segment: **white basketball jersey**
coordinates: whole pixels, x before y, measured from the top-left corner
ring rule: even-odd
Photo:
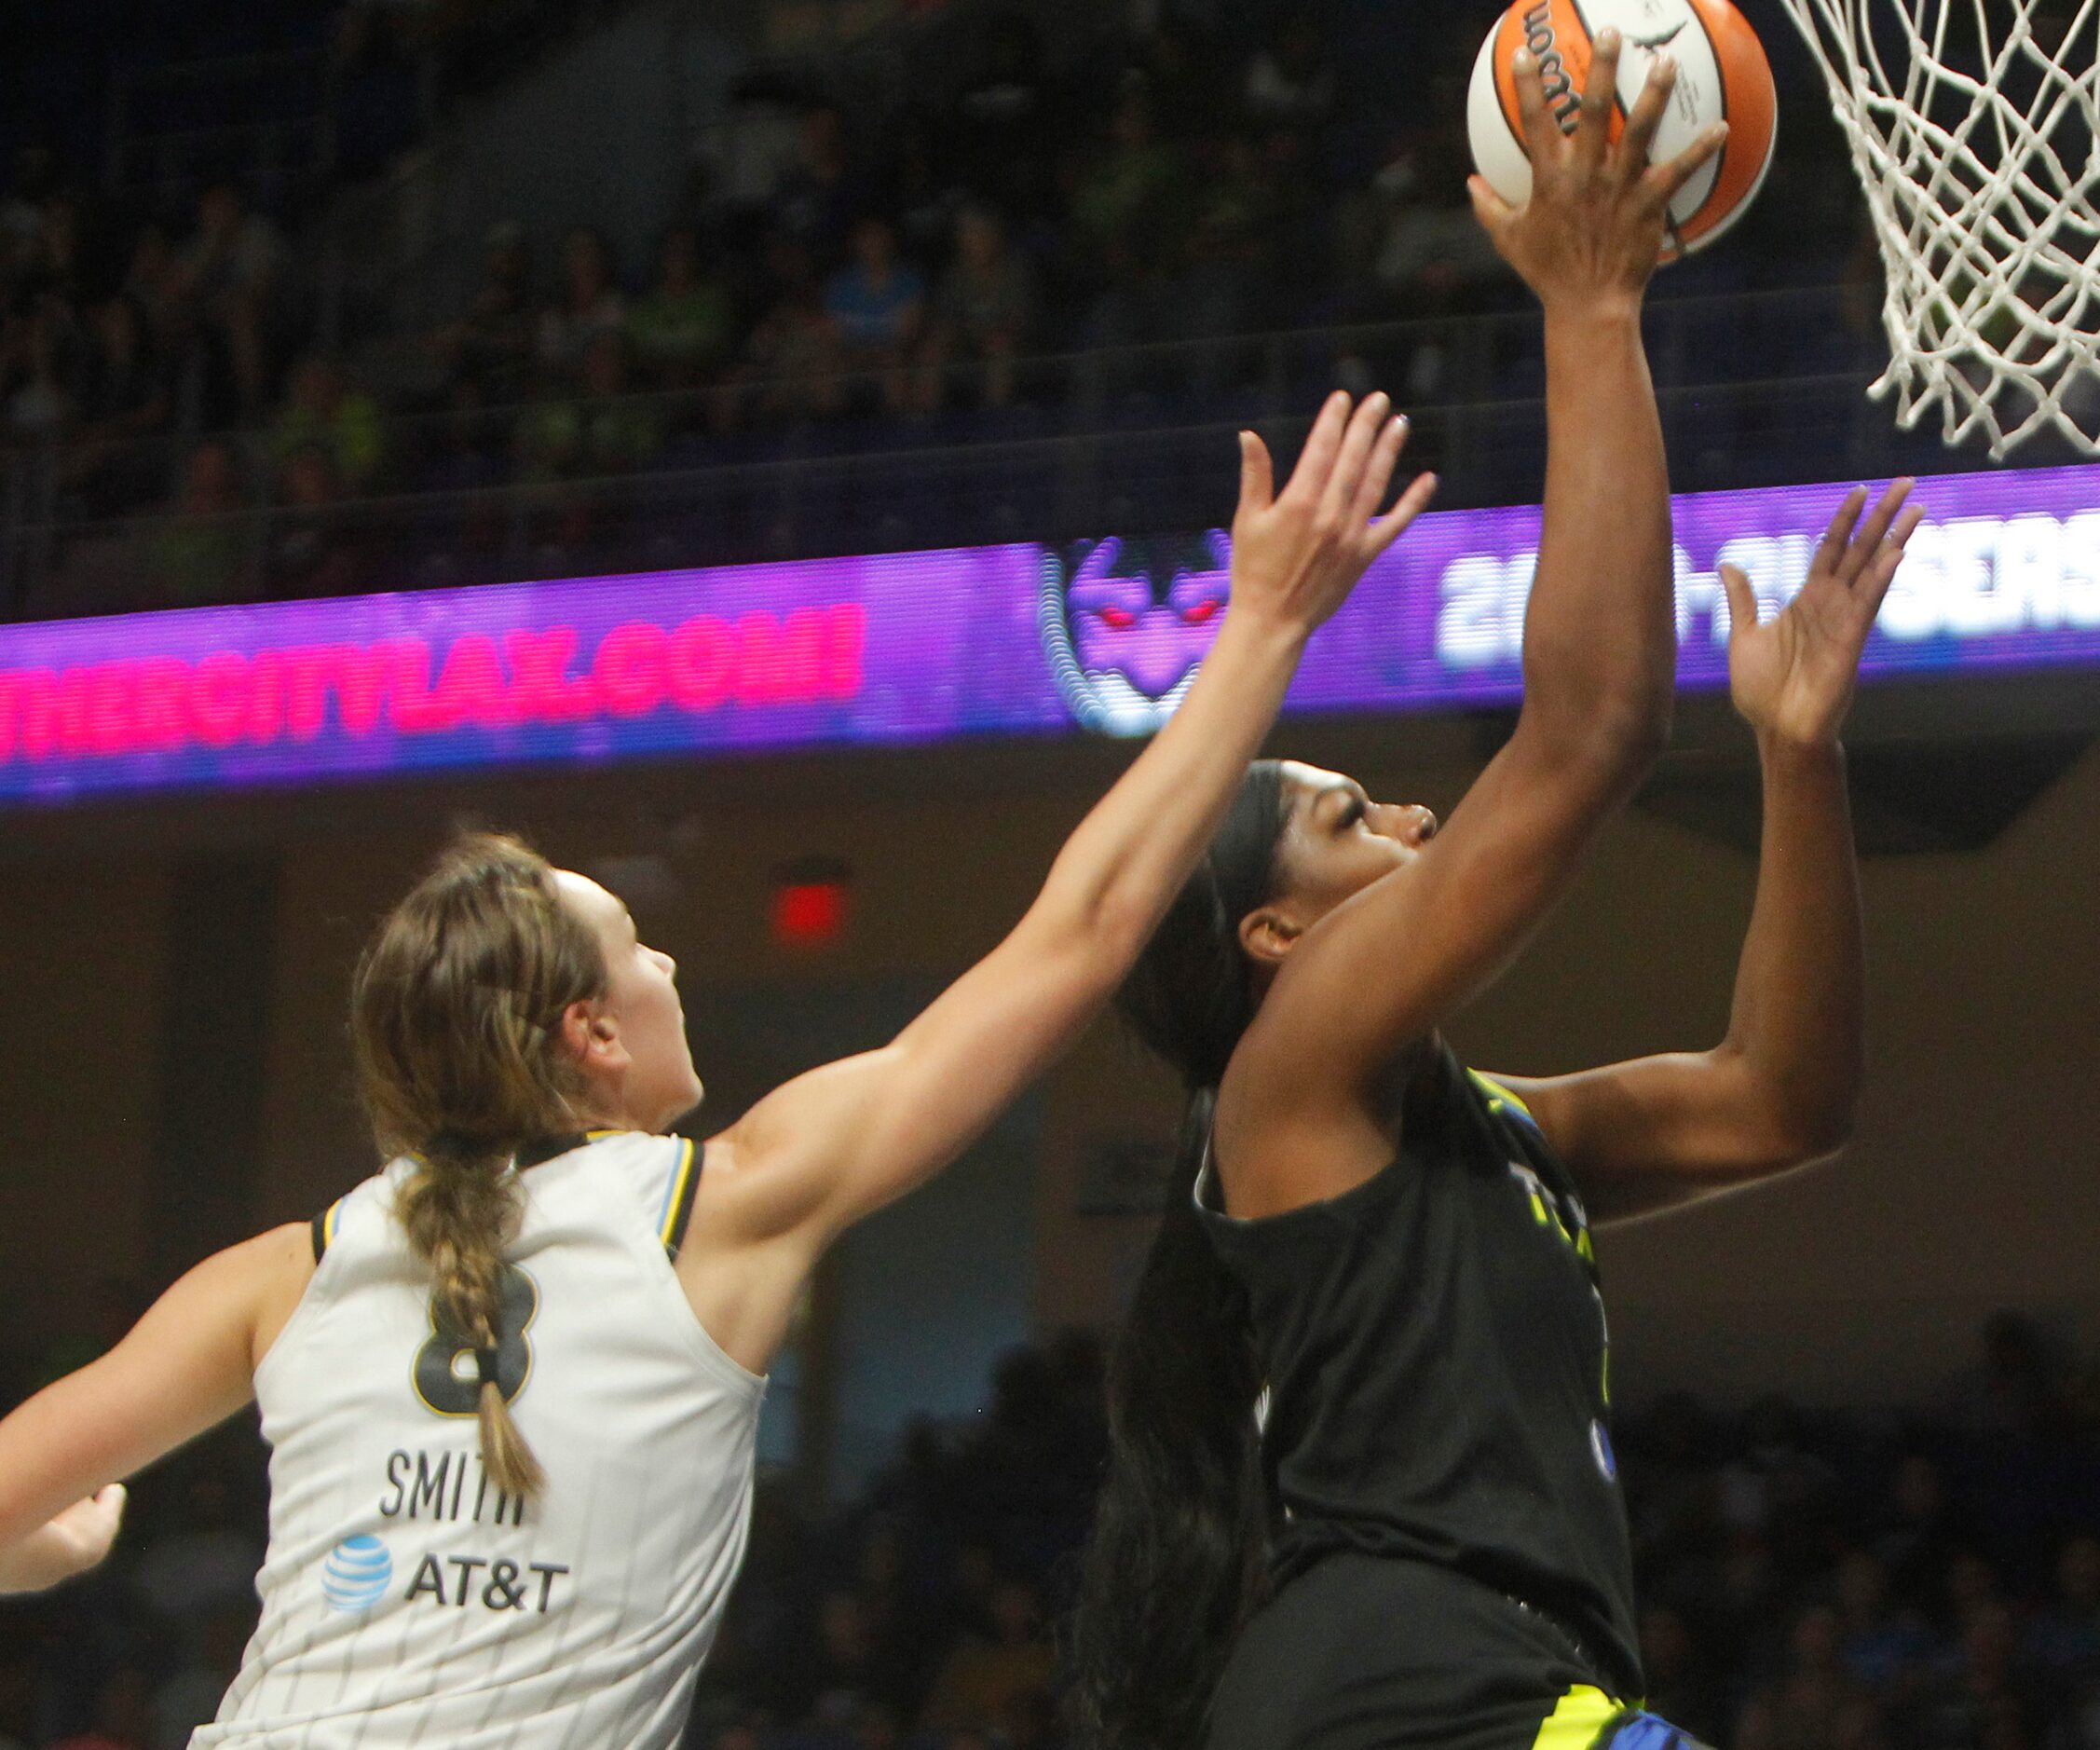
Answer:
[[[392,1207],[406,1162],[363,1183],[316,1224],[320,1258],[307,1292],[254,1375],[271,1461],[271,1521],[260,1625],[218,1716],[191,1743],[320,1750],[442,1744],[453,1750],[644,1750],[675,1745],[745,1545],[762,1380],[729,1359],[697,1322],[670,1264],[701,1169],[694,1145],[679,1139],[613,1132],[587,1140],[522,1173],[523,1223],[509,1257],[498,1376],[548,1481],[539,1502],[508,1497],[484,1477],[478,1446],[476,1355],[433,1311],[430,1270],[412,1257]]]

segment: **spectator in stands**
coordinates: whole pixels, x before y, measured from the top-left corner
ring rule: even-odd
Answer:
[[[87,271],[80,198],[73,193],[60,190],[45,202],[34,282],[39,292],[58,301],[69,313],[83,308],[87,298]]]
[[[843,255],[854,223],[867,203],[862,180],[853,174],[847,152],[843,112],[832,104],[818,104],[808,111],[799,129],[798,158],[775,186],[767,216],[770,228],[806,249],[819,273],[826,272]]]
[[[2029,1750],[2037,1712],[2027,1685],[2016,1667],[2016,1634],[2011,1614],[2002,1605],[1993,1604],[1977,1608],[1961,1629],[1957,1659],[1930,1683],[1904,1714],[1901,1740],[1911,1750]]]
[[[1262,142],[1241,130],[1216,133],[1205,145],[1201,171],[1192,194],[1191,219],[1185,256],[1174,299],[1181,335],[1215,339],[1244,334],[1264,325],[1271,251],[1282,228],[1284,202]],[[1201,388],[1216,388],[1226,375],[1220,353],[1207,354],[1193,380]],[[1296,149],[1277,135],[1282,150]]]
[[[1681,1613],[1667,1606],[1652,1604],[1643,1611],[1640,1623],[1641,1654],[1648,1681],[1646,1702],[1649,1708],[1705,1740],[1719,1737],[1718,1710],[1711,1680],[1698,1648]]]
[[[990,1596],[991,1635],[967,1634],[949,1654],[935,1677],[920,1717],[921,1729],[943,1730],[965,1729],[989,1730],[1000,1726],[1017,1698],[1047,1688],[1055,1666],[1055,1651],[1042,1633],[1040,1602],[1032,1586],[1011,1576],[998,1582]]]
[[[47,202],[61,187],[61,171],[57,157],[48,144],[34,141],[21,144],[16,148],[7,192],[0,199],[0,289],[23,277],[39,250]]]
[[[185,462],[174,519],[160,525],[152,540],[149,564],[163,606],[186,606],[226,600],[249,573],[254,531],[239,514],[246,503],[237,456],[228,442],[213,439],[197,444]]]
[[[377,402],[349,385],[339,360],[315,350],[301,357],[289,376],[285,399],[270,431],[270,451],[279,471],[286,470],[293,458],[316,448],[325,456],[342,495],[363,496],[374,487],[386,458],[387,431]]]
[[[555,301],[542,311],[538,325],[536,357],[544,383],[558,390],[572,388],[580,381],[584,355],[595,339],[624,331],[627,312],[610,244],[599,231],[580,226],[568,232],[562,249],[560,292]]]
[[[189,358],[196,330],[195,314],[188,300],[180,256],[166,227],[149,220],[133,236],[121,291],[142,315],[149,339],[172,373]]]
[[[1260,124],[1281,125],[1311,138],[1318,136],[1333,113],[1338,89],[1335,70],[1327,53],[1328,34],[1310,7],[1301,4],[1286,14],[1274,31],[1270,42],[1248,60],[1241,92],[1248,116]]]
[[[574,394],[527,408],[522,418],[521,457],[526,477],[535,480],[602,478],[629,472],[651,460],[661,444],[661,410],[649,400],[629,396],[627,343],[620,333],[614,329],[594,335],[582,350]]]
[[[1002,217],[989,206],[974,203],[961,211],[955,230],[955,257],[943,279],[935,302],[925,354],[928,370],[924,393],[929,407],[953,398],[960,382],[968,385],[964,397],[990,408],[1008,406],[1016,395],[1016,361],[1028,348],[1037,301],[1033,275],[1009,241]],[[965,373],[951,369],[957,365],[977,367]]]
[[[1957,1551],[1948,1526],[1945,1488],[1938,1466],[1926,1455],[1914,1453],[1902,1460],[1893,1477],[1883,1522],[1873,1547],[1888,1573],[1891,1598],[1899,1606],[1930,1619],[1941,1609],[1946,1575]]]
[[[981,62],[965,76],[954,103],[950,132],[956,161],[975,191],[1016,214],[1031,215],[1046,207],[1053,198],[1053,165],[1059,121],[1045,77],[1047,56],[1035,21],[1020,12],[1002,12],[990,19]]]
[[[287,456],[280,470],[280,511],[271,517],[267,564],[272,594],[280,598],[331,596],[354,593],[358,585],[358,570],[338,510],[343,497],[333,455],[319,443],[309,443]]]
[[[1904,1700],[1935,1652],[1935,1644],[1922,1619],[1911,1612],[1892,1612],[1889,1606],[1889,1576],[1881,1561],[1866,1550],[1851,1549],[1839,1559],[1835,1579],[1835,1596],[1843,1631],[1842,1656],[1848,1674],[1868,1692],[1887,1703]]]
[[[737,338],[735,300],[725,281],[702,272],[698,234],[691,226],[675,226],[666,232],[660,248],[656,278],[646,294],[635,302],[627,324],[638,377],[645,388],[657,390],[689,390],[716,385],[733,359]]]
[[[63,438],[74,424],[76,408],[64,366],[63,339],[68,315],[55,298],[40,294],[24,313],[8,318],[0,327],[0,449],[45,451]]]
[[[839,1730],[849,1729],[866,1708],[880,1702],[875,1649],[858,1597],[850,1590],[835,1589],[825,1593],[817,1606],[814,1643],[807,1670],[804,1712],[809,1723]]]
[[[489,405],[521,402],[530,381],[537,329],[530,308],[530,259],[524,227],[512,220],[492,226],[484,240],[481,283],[460,321],[439,330],[432,337],[433,349],[453,379],[469,378],[479,384]]]
[[[2022,1652],[2028,1665],[2058,1684],[2080,1683],[2100,1677],[2100,1536],[2083,1532],[2064,1541],[2058,1553],[2054,1578],[2056,1596],[2027,1623]]]
[[[1387,297],[1389,314],[1405,318],[1448,315],[1466,307],[1466,298],[1484,283],[1502,277],[1492,253],[1476,246],[1483,240],[1466,191],[1471,153],[1465,128],[1465,84],[1453,75],[1436,81],[1422,128],[1400,139],[1373,185],[1388,206],[1373,270]]]
[[[776,236],[767,251],[770,299],[749,336],[740,376],[748,392],[751,405],[763,418],[797,421],[831,417],[841,405],[842,387],[837,373],[843,367],[837,330],[825,308],[820,286],[808,248],[787,236]]]
[[[63,483],[89,516],[111,516],[147,501],[166,489],[169,459],[157,440],[169,430],[177,395],[174,368],[134,295],[119,291],[99,301],[89,313],[77,401],[77,422],[63,466]]]
[[[848,370],[873,374],[882,410],[894,415],[912,409],[907,364],[921,344],[926,314],[925,281],[915,266],[900,257],[894,228],[886,219],[866,216],[854,224],[850,260],[830,278],[825,292],[825,308],[837,335],[842,362]]]
[[[266,403],[270,368],[283,317],[281,297],[288,255],[284,241],[268,220],[251,209],[239,184],[224,179],[207,187],[198,203],[197,228],[177,255],[173,284],[197,321],[206,344],[206,425],[222,426],[260,412]]]
[[[1844,1630],[1834,1608],[1819,1603],[1797,1615],[1791,1635],[1788,1662],[1779,1676],[1761,1692],[1760,1700],[1772,1716],[1781,1743],[1811,1750],[1834,1744],[1840,1717],[1871,1699],[1847,1670],[1842,1656]]]
[[[441,42],[451,15],[465,9],[445,0],[351,0],[339,12],[331,46],[331,75],[334,81],[335,154],[340,171],[352,179],[380,172],[425,130],[434,116],[442,75]]]
[[[959,214],[969,197],[941,151],[931,116],[914,106],[900,115],[893,129],[893,150],[881,207],[896,224],[901,247],[907,257],[928,265],[948,261],[953,246]]]
[[[438,426],[435,452],[424,459],[416,479],[421,491],[453,496],[453,501],[438,507],[432,524],[443,536],[422,564],[431,583],[484,580],[484,569],[505,544],[508,510],[500,496],[489,490],[510,479],[511,416],[490,410],[481,379],[465,376],[452,385],[444,416]]]
[[[1099,345],[1125,345],[1152,338],[1167,312],[1161,308],[1166,277],[1182,259],[1187,188],[1184,162],[1179,148],[1158,137],[1151,95],[1141,80],[1126,85],[1112,107],[1106,144],[1084,171],[1073,196],[1071,242],[1079,253],[1078,273],[1100,287],[1089,322]]]

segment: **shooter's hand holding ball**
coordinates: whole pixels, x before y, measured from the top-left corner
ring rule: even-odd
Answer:
[[[1654,57],[1644,88],[1617,140],[1612,138],[1621,41],[1617,31],[1606,31],[1597,40],[1574,130],[1565,134],[1548,110],[1547,77],[1528,48],[1516,51],[1518,89],[1532,178],[1528,198],[1514,206],[1480,173],[1467,180],[1476,212],[1497,248],[1550,312],[1575,303],[1633,308],[1665,251],[1667,212],[1672,198],[1721,148],[1729,134],[1726,122],[1711,124],[1673,160],[1652,166],[1649,155],[1677,78],[1676,64],[1666,56]]]
[[[1663,209],[1663,260],[1673,260],[1715,242],[1747,212],[1768,173],[1776,147],[1777,93],[1771,69],[1758,36],[1729,0],[1513,0],[1485,41],[1474,67],[1468,97],[1468,130],[1475,163],[1493,190],[1510,207],[1523,206],[1533,188],[1537,143],[1547,131],[1573,132],[1581,95],[1593,124],[1599,116],[1610,144],[1620,144],[1622,116],[1652,89],[1657,63],[1668,56],[1674,79],[1666,106],[1651,117],[1644,156],[1680,163],[1716,122],[1728,122],[1725,148],[1701,160],[1670,188]],[[1612,44],[1607,80],[1596,77],[1607,38]],[[1534,95],[1543,95],[1543,113],[1531,103]]]

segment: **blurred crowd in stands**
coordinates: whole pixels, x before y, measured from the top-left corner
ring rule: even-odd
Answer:
[[[562,488],[738,463],[828,444],[957,447],[1110,417],[1177,427],[1251,418],[1250,389],[1293,409],[1337,382],[1386,385],[1407,404],[1537,394],[1535,341],[1466,362],[1435,322],[1523,304],[1469,214],[1464,113],[1473,24],[1417,31],[1425,52],[1391,68],[1348,64],[1319,5],[1214,9],[1210,22],[1158,6],[1055,58],[1026,15],[988,10],[943,77],[878,114],[840,106],[818,77],[750,72],[733,91],[648,259],[623,258],[593,229],[550,234],[508,217],[488,226],[478,285],[450,318],[421,336],[361,331],[356,312],[324,324],[317,282],[324,201],[274,213],[239,176],[123,197],[36,139],[19,146],[0,202],[0,461],[18,465],[12,513],[48,530],[158,512],[181,516],[123,558],[127,586],[159,603],[334,593],[421,578],[398,540],[375,541],[346,504],[450,494],[451,510],[417,520],[409,548],[461,557],[525,546],[558,555],[591,547],[620,495]],[[415,137],[448,90],[508,63],[486,47],[552,34],[556,0],[400,7],[361,0],[326,22],[338,81],[339,176],[371,169]],[[1855,193],[1827,119],[1799,129],[1740,240],[1673,273],[1671,293],[1839,281],[1859,254]],[[1830,324],[1793,322],[1735,359],[1705,358],[1704,369],[1776,375],[1832,368]],[[1433,324],[1369,357],[1344,337],[1289,362],[1228,337],[1398,321]],[[497,506],[486,487],[543,487],[526,514]],[[1106,375],[1073,364],[1073,353],[1114,359]]]
[[[2028,1321],[2000,1314],[1986,1330],[1981,1364],[1932,1404],[1900,1413],[1814,1414],[1774,1399],[1724,1416],[1680,1394],[1659,1399],[1620,1429],[1652,1706],[1725,1750],[2096,1750],[2100,1745],[2100,1366],[2072,1367]],[[982,1412],[954,1427],[917,1426],[848,1508],[811,1516],[790,1475],[761,1481],[749,1561],[697,1693],[688,1742],[696,1750],[1042,1750],[1061,1744],[1057,1635],[1105,1448],[1099,1348],[1073,1333],[1006,1360]],[[143,1482],[117,1556],[106,1571],[47,1600],[0,1604],[0,1750],[172,1750],[215,1706],[256,1614],[251,1581],[265,1534],[260,1451],[245,1429],[226,1433]]]

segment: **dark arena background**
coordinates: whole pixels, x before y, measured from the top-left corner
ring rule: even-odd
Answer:
[[[1466,78],[1496,7],[1466,0],[88,0],[7,9],[0,67],[0,1409],[101,1352],[208,1251],[324,1209],[375,1166],[349,1080],[348,978],[367,932],[459,823],[504,825],[615,889],[679,967],[710,1133],[797,1071],[884,1040],[1021,915],[1063,837],[1180,697],[1224,595],[1239,428],[1259,429],[1287,466],[1326,391],[1389,390],[1443,492],[1314,647],[1272,746],[1448,812],[1510,729],[1545,451],[1541,321],[1466,207]],[[1757,762],[1726,702],[1716,565],[1730,558],[1776,601],[1846,485],[1915,472],[1929,516],[1875,636],[1848,739],[1868,914],[1871,1068],[1854,1138],[1836,1165],[1599,1237],[1652,1707],[1727,1750],[2092,1750],[2100,1722],[2100,468],[2065,439],[1950,448],[1864,393],[1887,362],[1880,254],[1820,71],[1775,0],[1742,0],[1778,75],[1779,156],[1757,204],[1724,242],[1657,275],[1645,319],[1677,502],[1682,693],[1672,747],[1520,964],[1450,1029],[1466,1060],[1536,1075],[1718,1038],[1756,869]],[[752,1545],[688,1729],[695,1750],[1045,1750],[1062,1743],[1060,1634],[1105,1448],[1103,1348],[1151,1237],[1178,1105],[1169,1082],[1106,1019],[947,1177],[858,1229],[824,1264],[769,1388]],[[0,1599],[0,1750],[163,1750],[211,1717],[255,1619],[266,1456],[251,1413],[142,1475],[112,1560],[48,1595]]]

